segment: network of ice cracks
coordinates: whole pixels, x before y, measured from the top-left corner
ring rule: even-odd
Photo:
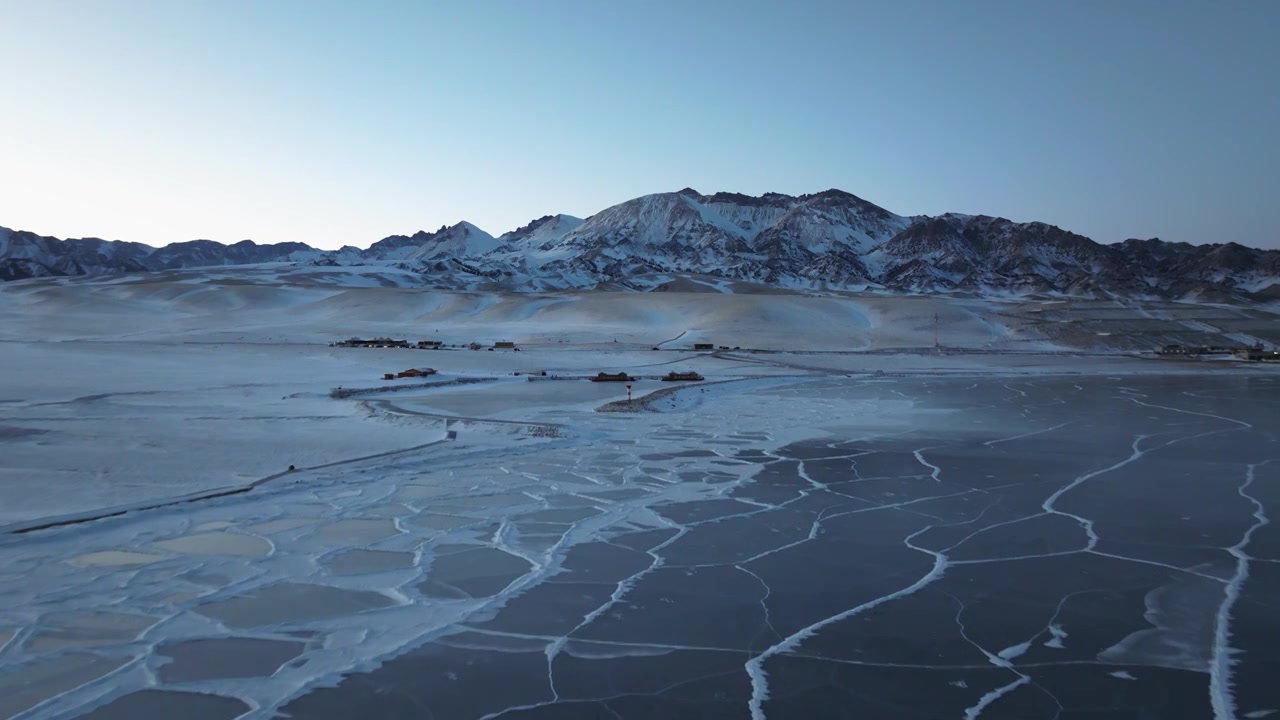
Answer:
[[[742,392],[695,413],[626,416],[604,429],[502,449],[455,447],[308,474],[239,498],[191,504],[0,542],[0,689],[25,688],[27,707],[18,706],[21,718],[64,718],[133,691],[160,687],[240,698],[251,711],[245,717],[270,717],[291,697],[354,671],[368,670],[555,575],[568,547],[654,528],[674,531],[670,539],[648,551],[652,565],[618,583],[610,601],[583,617],[582,628],[621,602],[639,577],[663,566],[662,548],[699,524],[722,522],[727,516],[677,523],[654,510],[661,505],[716,499],[752,481],[762,464],[739,459],[745,450],[768,462],[782,445],[813,436],[813,427],[867,410],[865,404],[824,393],[807,393],[802,402],[763,403]],[[751,682],[750,716],[763,719],[769,694],[768,660],[796,652],[825,627],[917,592],[959,564],[1010,561],[1017,556],[958,561],[912,542],[932,524],[902,542],[930,559],[931,567],[913,582],[791,633],[744,663]],[[1230,612],[1250,568],[1247,547],[1251,533],[1269,522],[1262,505],[1248,493],[1258,467],[1250,465],[1237,490],[1255,506],[1254,523],[1228,552],[1238,561],[1231,574],[1202,576],[1224,588],[1209,671],[1213,706],[1217,717],[1237,717],[1231,692]],[[1093,552],[1098,540],[1091,519],[1059,509],[1056,501],[1084,483],[1193,436],[1160,438],[1138,435],[1126,457],[1065,484],[1045,500],[1036,514],[1063,516],[1083,528],[1088,545],[1072,552]],[[806,538],[766,551],[765,555],[814,539],[828,520],[856,513],[911,509],[914,504],[972,492],[943,483],[946,468],[931,461],[929,446],[913,449],[922,478],[938,483],[938,494],[904,500],[872,502],[819,515]],[[961,634],[1010,679],[965,710],[965,718],[976,718],[1006,694],[1033,681],[1015,662],[1032,641],[1002,648],[981,647],[965,635],[961,605],[955,618]],[[511,568],[505,587],[468,593],[432,573],[442,559],[464,553],[482,563]],[[250,677],[208,677],[209,640],[249,644],[273,661]],[[1253,427],[1242,420],[1149,404],[1134,390],[1129,401],[1210,421],[1201,435]],[[857,459],[846,436],[818,460]],[[800,494],[838,493],[807,473],[801,459],[797,472],[811,487]],[[554,691],[552,663],[568,636],[547,639],[548,681]],[[991,446],[1059,429],[1057,424],[990,440]],[[878,401],[875,413],[909,412],[912,397],[893,389],[903,399],[896,409]],[[759,390],[786,399],[787,381],[758,382]],[[1051,620],[1046,647],[1061,647],[1068,634]],[[746,509],[736,517],[779,510],[791,500]],[[1002,525],[1024,521],[1023,517],[977,528],[954,545]],[[886,430],[868,432],[863,439],[905,431],[890,422]],[[760,579],[766,621],[770,588]],[[423,593],[424,570],[435,591]],[[1024,393],[1014,384],[996,384],[1012,393]]]
[[[694,486],[680,476],[700,464],[720,481],[744,479],[754,466],[716,456],[769,439],[766,434],[737,435],[721,417],[683,417],[705,428],[689,431],[646,424],[657,433],[649,443],[631,437],[631,430],[495,451],[492,444],[308,473],[240,498],[188,504],[91,524],[8,538],[0,546],[0,664],[6,668],[0,691],[27,685],[30,696],[18,709],[43,701],[22,717],[59,717],[131,690],[170,686],[237,697],[265,715],[284,699],[320,679],[375,665],[381,660],[555,573],[565,547],[600,535],[663,524],[647,506],[724,491],[727,486]],[[280,642],[279,653],[302,641],[302,654],[259,677],[214,678],[166,683],[166,652],[188,640],[251,638]],[[474,599],[426,597],[415,589],[434,556],[467,547],[504,552],[527,570],[501,591]],[[681,441],[714,449],[704,456],[641,461],[640,456]],[[313,602],[307,590],[317,587],[339,589]]]

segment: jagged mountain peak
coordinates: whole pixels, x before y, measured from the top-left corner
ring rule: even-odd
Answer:
[[[498,240],[470,222],[462,221],[451,226],[442,225],[440,229],[430,233],[420,231],[411,236],[391,236],[376,243],[363,253],[366,258],[380,260],[407,261],[427,261],[445,258],[459,258],[485,254],[494,251],[500,244]]]
[[[659,193],[639,197],[602,210],[581,223],[578,227],[558,240],[556,246],[562,250],[575,248],[586,254],[604,253],[614,257],[626,252],[651,252],[656,248],[668,253],[684,254],[714,247],[724,252],[744,251],[744,232],[730,221],[702,203],[700,195],[693,191],[675,193]]]
[[[565,214],[555,214],[542,216],[519,228],[499,236],[498,241],[504,245],[529,244],[542,244],[556,240],[580,226],[585,220]]]
[[[531,221],[526,225],[509,232],[503,235],[526,234],[535,230],[545,224],[552,221],[559,216],[555,215],[545,215]]]
[[[822,201],[866,205],[874,207],[879,207],[849,192],[834,188],[819,192],[798,196],[796,199],[802,202],[817,201]]]
[[[365,252],[373,255],[404,247],[418,247],[450,238],[477,234],[487,236],[488,234],[469,222],[462,221],[452,225],[443,224],[435,231],[420,230],[411,235],[394,235],[388,236],[370,246]]]
[[[445,230],[451,230],[472,233],[482,233],[487,235],[489,234],[477,226],[467,221],[461,221]]]
[[[1201,251],[1205,260],[1225,269],[1236,270],[1243,270],[1252,264],[1256,257],[1264,252],[1233,242],[1228,242],[1221,244],[1201,247]]]
[[[718,192],[711,195],[702,197],[702,202],[710,204],[732,204],[747,207],[776,206],[784,206],[792,203],[797,199],[792,196],[779,193],[767,192],[758,197],[734,192]]]

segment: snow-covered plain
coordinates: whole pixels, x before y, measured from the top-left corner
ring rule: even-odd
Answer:
[[[535,646],[544,676],[556,663],[693,653],[698,642],[674,637],[650,646],[604,630],[647,602],[627,597],[680,551],[689,570],[725,568],[771,629],[732,653],[733,676],[748,684],[737,714],[799,716],[769,700],[788,679],[785,660],[841,623],[934,596],[915,592],[949,575],[1023,554],[1002,548],[998,528],[1026,520],[1088,530],[1096,508],[1068,504],[1095,477],[1222,432],[1257,433],[1256,413],[1233,382],[1271,398],[1273,367],[1152,360],[1104,345],[1080,347],[1037,329],[1036,317],[1054,306],[983,300],[702,293],[446,293],[393,287],[393,282],[290,280],[220,268],[217,272],[28,282],[0,285],[0,585],[0,718],[116,717],[168,711],[222,717],[270,717],[287,705],[294,717],[339,717],[345,685],[317,702],[336,708],[326,715],[306,695],[354,671],[394,672],[431,640],[457,654],[504,646],[513,658]],[[1204,672],[1221,718],[1273,708],[1236,702],[1229,648],[1241,646],[1224,592],[1247,590],[1255,550],[1238,534],[1204,541],[1232,556],[1198,568],[1127,545],[1088,548],[1134,568],[1160,566],[1191,584],[1148,587],[1153,612],[1169,595],[1220,611],[1218,639],[1177,623],[1149,637],[1136,625],[1115,637],[1097,674],[1128,685],[1165,681],[1147,666]],[[871,510],[910,521],[881,527],[886,542],[934,569],[905,565],[878,593],[802,622],[776,566],[747,564],[805,543],[825,546],[823,520]],[[1018,664],[1041,650],[1090,641],[1068,608],[1069,589],[1039,635],[982,640],[987,628],[967,632],[982,670],[930,664],[957,694],[959,716],[992,715],[1028,682]],[[1071,426],[1118,416],[1117,444],[1054,451],[1062,466],[1035,502],[1004,488],[1024,478],[1010,463],[1022,452],[1089,441]],[[708,378],[654,404],[655,413],[597,413],[595,408],[626,393],[620,384],[526,378],[625,371],[638,376],[636,394],[671,386],[650,378],[674,370],[696,370]],[[450,344],[514,340],[522,351],[351,349],[327,346],[350,335],[438,339]],[[585,575],[576,612],[544,606],[547,619],[571,612],[568,627],[510,618],[521,600],[556,591],[565,574]],[[330,399],[329,388],[383,387],[382,373],[436,367],[440,383],[464,378],[481,382]],[[17,531],[251,484],[273,478],[250,492],[29,532]],[[1097,304],[1079,313],[1124,313],[1125,336],[1153,342],[1168,330],[1150,312]],[[864,452],[886,459],[879,472],[847,480],[826,458],[853,458]],[[1236,499],[1263,497],[1275,469],[1259,455]],[[1172,372],[1195,378],[1184,387],[1209,393],[1169,405],[1156,383]],[[768,465],[797,468],[796,486],[773,498]],[[730,517],[763,521],[748,537],[714,539]],[[1245,309],[1159,308],[1156,313],[1212,314],[1260,322]],[[1144,648],[1170,637],[1200,649],[1172,659]],[[998,497],[1002,500],[966,509],[957,520],[943,504]],[[1247,505],[1249,526],[1264,527],[1267,507]],[[994,517],[957,536],[942,525],[976,523],[990,510]],[[1231,398],[1231,412],[1213,412],[1213,392]],[[612,548],[622,554],[603,564],[581,559]],[[463,703],[451,717],[480,717],[479,705]],[[693,352],[693,342],[711,342],[729,351]],[[237,667],[237,657],[262,657],[259,667]],[[1120,531],[1098,519],[1104,541]]]
[[[515,378],[513,373],[588,374],[603,371],[659,375],[671,370],[696,370],[710,376],[844,372],[985,372],[992,358],[976,353],[1009,352],[996,363],[1005,371],[1074,372],[1081,366],[1043,333],[1026,326],[1025,303],[974,300],[747,294],[582,292],[535,294],[449,293],[371,284],[361,271],[278,278],[269,267],[10,283],[0,288],[0,357],[7,372],[0,393],[6,462],[0,470],[0,493],[14,493],[15,500],[0,505],[0,525],[244,484],[292,466],[328,463],[415,446],[440,438],[440,425],[362,405],[329,401],[328,388],[377,385],[382,374],[420,366],[436,367],[445,379],[470,376]],[[439,391],[441,402],[481,398],[478,405],[519,418],[537,394],[555,402],[580,396],[579,404],[608,399],[615,386],[581,386],[568,390],[502,385],[499,393],[473,387]],[[355,335],[438,339],[450,344],[515,340],[523,352],[418,351],[333,349],[327,343]],[[697,341],[736,349],[714,355],[691,352]],[[1147,362],[1114,358],[1116,369],[1153,370]],[[935,341],[956,351],[946,355],[928,352]]]

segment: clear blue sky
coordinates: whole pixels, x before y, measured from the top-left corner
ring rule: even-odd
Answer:
[[[584,216],[643,193],[678,190],[805,193],[838,186],[902,214],[968,212],[1050,222],[1108,243],[1133,236],[1280,247],[1280,39],[1280,3],[1273,0],[880,0],[687,0],[333,1],[323,0],[0,0],[0,225],[64,237],[90,235],[158,244],[196,238],[364,246],[380,237],[469,220],[496,235],[549,212]]]

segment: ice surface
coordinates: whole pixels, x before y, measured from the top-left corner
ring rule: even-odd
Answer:
[[[794,657],[833,663],[855,650],[867,668],[901,664],[912,646],[908,628],[919,627],[922,646],[938,647],[943,637],[1001,675],[978,674],[934,657],[913,662],[946,671],[937,682],[960,692],[953,715],[990,716],[1019,702],[1032,677],[1048,683],[1053,666],[1119,652],[1135,686],[1166,681],[1156,670],[1175,662],[1151,636],[1194,647],[1201,676],[1212,651],[1212,618],[1231,566],[1177,571],[1178,560],[1105,545],[1133,524],[1132,514],[1113,512],[1106,498],[1129,490],[1149,498],[1156,477],[1167,496],[1173,489],[1163,454],[1250,431],[1236,421],[1251,405],[1208,407],[1160,379],[1022,380],[972,378],[883,382],[801,379],[715,389],[697,411],[628,418],[585,437],[507,454],[486,443],[411,460],[391,457],[372,470],[335,468],[299,486],[274,490],[266,503],[242,498],[49,536],[74,555],[137,543],[245,530],[272,536],[274,550],[267,558],[186,554],[131,569],[138,604],[180,581],[212,580],[202,596],[177,601],[183,621],[168,624],[151,652],[163,682],[165,645],[220,639],[226,631],[199,618],[270,634],[272,643],[285,631],[322,631],[326,641],[305,646],[297,662],[245,670],[232,693],[265,707],[352,669],[372,670],[377,659],[413,651],[416,639],[466,626],[481,632],[464,643],[478,663],[491,656],[477,638],[535,648],[544,676],[519,675],[520,684],[571,687],[575,658],[589,658],[616,683],[649,669],[614,667],[653,658],[681,669],[694,648],[746,648],[754,653],[713,714],[741,712],[756,682],[761,714],[782,713]],[[1077,605],[1093,596],[1078,594],[1114,582],[1158,593],[1147,618]],[[1086,519],[1100,543],[1028,545],[1021,527],[1056,538],[1086,539]],[[1054,450],[1097,433],[1100,425],[1118,428],[1089,455]],[[1174,507],[1179,534],[1188,523],[1231,522],[1231,507],[1219,518]],[[841,642],[855,627],[882,634],[891,626],[896,643]],[[1052,508],[1080,519],[1040,529],[1027,518],[1061,519],[1042,506],[1053,495]],[[1022,579],[1017,600],[989,590],[1009,575]],[[58,698],[52,708],[93,701],[90,686]],[[1090,422],[1066,423],[1054,415],[1065,405],[1092,415]],[[1165,436],[1134,458],[1132,433]],[[431,651],[455,666],[464,645],[454,642]],[[868,687],[930,686],[923,674]],[[374,709],[380,701],[343,685],[336,691]],[[1206,593],[1170,592],[1170,575]],[[1238,698],[1240,714],[1267,708]],[[45,589],[78,583],[49,576]],[[940,608],[928,611],[913,601],[928,597]],[[1045,452],[1055,460],[1049,465],[1026,460]],[[711,444],[717,439],[741,439],[748,446]],[[1214,396],[1240,390],[1228,382]]]
[[[43,651],[71,648],[91,648],[125,644],[137,638],[141,633],[159,622],[159,618],[110,612],[99,611],[89,613],[47,617],[43,627],[34,631],[25,643],[26,650]]]
[[[287,582],[267,586],[242,596],[212,602],[198,607],[196,611],[233,628],[250,628],[354,614],[391,605],[395,602],[379,592],[348,590],[326,586]]]
[[[303,642],[240,637],[228,637],[192,640],[158,645],[156,654],[171,661],[159,667],[157,675],[164,683],[268,676],[274,673],[283,665],[301,655],[306,646]]]
[[[427,578],[421,586],[423,593],[444,597],[457,597],[459,591],[466,596],[479,597],[494,595],[532,569],[530,561],[502,550],[481,547],[438,556],[431,563]]]
[[[233,532],[206,532],[152,543],[150,547],[171,551],[201,555],[228,555],[246,557],[264,557],[270,553],[272,548],[271,544],[260,538]]]
[[[1021,353],[1000,306],[976,301],[953,307],[952,339],[995,344],[1006,356],[909,350],[931,340],[933,300],[898,305],[852,298],[690,300],[691,293],[520,298],[411,292],[368,304],[369,294],[328,289],[291,296],[270,287],[229,291],[221,300],[197,279],[180,287],[114,286],[101,291],[104,317],[120,314],[114,328],[57,313],[75,295],[32,285],[25,312],[0,303],[0,361],[31,381],[4,392],[5,425],[41,431],[5,434],[0,506],[15,524],[266,482],[253,490],[0,539],[0,647],[0,684],[20,677],[0,701],[35,706],[30,720],[62,720],[83,713],[242,713],[251,718],[393,716],[398,701],[418,714],[465,718],[527,705],[529,714],[585,711],[639,718],[672,715],[806,717],[836,692],[850,714],[874,717],[890,706],[921,716],[1050,718],[1115,685],[1152,716],[1212,716],[1211,689],[1234,717],[1261,717],[1275,708],[1257,671],[1268,657],[1256,609],[1275,603],[1268,574],[1278,556],[1266,521],[1275,504],[1268,426],[1277,383],[1265,367],[1167,377],[1168,365],[1138,358]],[[595,414],[594,405],[621,390],[579,381],[528,381],[512,372],[659,374],[691,367],[723,383],[681,390],[651,413]],[[455,340],[516,338],[523,352],[333,350],[318,342],[352,334],[436,335]],[[331,401],[328,387],[376,384],[382,372],[430,364],[449,376],[494,378],[490,383]],[[791,346],[789,352],[694,354],[681,347],[696,336],[728,345]],[[560,430],[553,438],[529,434],[532,423]],[[219,307],[261,302],[252,316]],[[867,353],[823,353],[839,343]],[[221,699],[158,692],[205,691]]]
[[[337,575],[356,575],[408,568],[414,565],[415,560],[413,553],[371,550],[348,550],[335,555],[326,561],[330,570]]]
[[[193,531],[198,532],[202,532],[225,529],[234,525],[232,522],[223,520],[218,520],[201,523],[193,528]]]
[[[251,532],[263,535],[269,535],[302,527],[312,526],[317,522],[317,518],[285,518],[249,526],[245,528]]]
[[[421,513],[410,519],[409,523],[418,528],[429,530],[449,530],[475,524],[482,518],[462,516],[446,515],[431,513]]]
[[[202,693],[179,692],[163,690],[145,690],[120,697],[103,706],[80,716],[80,720],[136,720],[140,718],[182,718],[186,720],[234,720],[250,709],[249,705],[238,699]]]
[[[128,662],[129,658],[111,658],[85,653],[71,653],[36,660],[26,664],[6,668],[4,673],[0,673],[0,717],[13,717],[53,697],[110,673]]]
[[[316,531],[312,537],[316,540],[328,543],[359,544],[375,542],[398,535],[400,531],[391,519],[353,519],[343,520],[321,525],[320,529]]]
[[[162,560],[163,556],[153,554],[119,550],[106,550],[88,553],[74,557],[67,561],[72,564],[83,567],[123,567],[143,565]]]

